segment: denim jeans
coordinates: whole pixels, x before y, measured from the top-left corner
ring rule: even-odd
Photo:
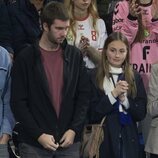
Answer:
[[[30,145],[25,143],[20,143],[19,146],[19,150],[21,158],[80,158],[80,153],[79,155],[80,147],[80,142],[76,142],[78,143],[75,143],[69,147],[67,148],[58,149],[57,151],[51,151],[33,146]]]

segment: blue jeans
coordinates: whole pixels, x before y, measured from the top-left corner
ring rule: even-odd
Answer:
[[[67,148],[63,148],[56,151],[50,151],[43,148],[43,149],[33,146],[30,145],[25,143],[20,143],[19,146],[19,150],[21,158],[80,158],[80,142],[76,142],[78,143],[75,143],[69,147]]]

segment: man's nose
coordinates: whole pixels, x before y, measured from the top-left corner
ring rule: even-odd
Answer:
[[[67,29],[63,29],[62,32],[62,36],[66,37],[68,30]]]

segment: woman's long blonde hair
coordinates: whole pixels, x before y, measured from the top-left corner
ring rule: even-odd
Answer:
[[[70,26],[69,31],[71,31],[73,36],[75,40],[74,39],[74,43],[75,45],[76,35],[76,31],[75,29],[76,21],[74,13],[74,4],[73,0],[64,0],[64,3],[67,8],[69,12],[70,18]],[[96,0],[91,0],[91,3],[88,9],[88,13],[92,16],[92,20],[93,20],[92,24],[95,30],[98,32],[96,26],[96,22],[99,17],[97,9]]]
[[[104,77],[110,78],[109,73],[109,63],[106,53],[107,55],[107,50],[110,43],[114,41],[121,41],[126,45],[127,49],[127,55],[125,60],[123,64],[122,65],[123,71],[124,69],[125,80],[128,82],[129,86],[128,95],[132,96],[134,98],[136,95],[137,90],[136,87],[134,76],[134,72],[133,72],[131,64],[130,66],[129,57],[129,52],[130,50],[128,41],[126,37],[120,32],[113,32],[113,33],[109,35],[109,36],[106,40],[104,46],[102,54],[102,59],[100,64],[97,69],[97,73],[96,78],[97,84],[100,89],[103,90],[103,85]]]

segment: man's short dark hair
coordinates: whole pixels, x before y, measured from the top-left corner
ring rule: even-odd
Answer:
[[[68,12],[68,11],[64,5],[63,3],[51,1],[51,2],[48,3],[44,8],[41,14],[41,22],[43,26],[43,23],[47,23],[48,24],[48,28],[49,27],[53,24],[55,19],[57,19],[61,20],[66,21],[70,19]]]

